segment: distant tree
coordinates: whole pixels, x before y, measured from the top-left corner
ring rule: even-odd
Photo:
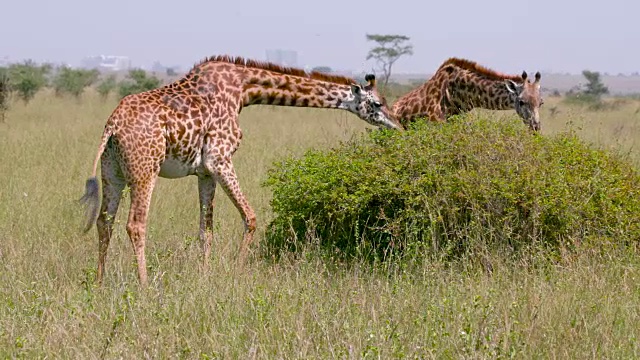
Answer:
[[[423,84],[428,80],[426,79],[410,79],[409,82],[412,87],[417,87]]]
[[[610,103],[603,101],[602,96],[609,93],[609,89],[602,83],[599,72],[595,72],[587,70],[583,70],[582,74],[588,82],[585,84],[572,87],[566,94],[564,101],[569,104],[583,105],[587,105],[590,110],[598,111],[615,109],[621,103],[617,102]]]
[[[17,92],[19,97],[26,103],[30,101],[40,89],[48,84],[47,76],[51,70],[52,66],[48,64],[37,65],[34,61],[30,60],[23,61],[25,62],[10,65],[8,71],[9,69],[10,86],[13,91]]]
[[[0,122],[5,122],[6,113],[9,109],[10,87],[9,76],[8,71],[5,67],[0,67]]]
[[[175,68],[169,67],[167,68],[166,69],[166,75],[169,76],[176,76],[177,74],[177,72],[173,69]]]
[[[409,37],[402,35],[389,35],[367,34],[366,35],[367,40],[378,44],[370,50],[367,56],[366,60],[375,59],[382,68],[383,75],[382,80],[384,87],[388,84],[389,79],[391,75],[392,67],[394,64],[400,57],[413,54],[413,46],[407,42],[411,39]]]
[[[151,64],[151,72],[156,73],[162,73],[168,70],[167,69],[160,61],[159,61],[154,61],[152,66]]]
[[[601,96],[609,93],[609,89],[602,83],[599,72],[594,72],[587,70],[583,70],[582,74],[588,82],[585,86],[583,93],[600,99]]]
[[[126,79],[119,83],[119,95],[122,97],[128,96],[127,95],[139,93],[157,88],[161,85],[161,81],[156,77],[152,75],[150,77],[143,69],[133,69],[129,71]]]
[[[106,99],[109,95],[116,87],[117,83],[116,82],[116,77],[114,74],[110,74],[99,83],[97,87],[97,90],[100,95],[103,99]]]
[[[78,97],[81,95],[85,88],[94,84],[99,77],[99,71],[95,69],[90,70],[82,69],[74,69],[64,66],[59,68],[57,73],[53,80],[53,85],[56,95],[61,95],[66,93]]]
[[[313,68],[312,67],[312,72],[324,73],[328,73],[327,74],[332,72],[332,68],[327,66],[318,66]]]

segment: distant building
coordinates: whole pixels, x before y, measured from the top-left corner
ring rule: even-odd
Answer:
[[[291,67],[297,67],[297,51],[286,50],[276,49],[274,50],[267,50],[266,53],[267,61],[284,66]]]
[[[125,56],[100,55],[96,56],[92,56],[84,58],[81,63],[81,67],[88,69],[96,69],[104,71],[116,71],[127,70],[131,68],[131,61],[129,57]]]
[[[165,66],[161,63],[159,61],[155,61],[151,67],[151,71],[155,73],[162,73],[170,76],[174,76],[181,72],[181,70],[180,66],[176,65],[172,66]]]

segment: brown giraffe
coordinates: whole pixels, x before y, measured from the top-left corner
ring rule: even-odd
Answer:
[[[396,116],[405,126],[418,117],[426,117],[433,121],[445,121],[447,117],[467,112],[475,108],[483,108],[493,110],[502,110],[515,109],[525,124],[535,131],[540,129],[539,109],[543,102],[540,93],[540,72],[535,73],[535,82],[527,81],[527,73],[523,72],[521,76],[503,74],[487,68],[468,60],[456,58],[450,58],[444,62],[427,82],[403,96],[394,103],[392,110]]]
[[[97,283],[102,281],[106,256],[115,217],[125,184],[130,188],[131,204],[126,229],[132,243],[137,262],[139,282],[146,286],[145,238],[147,219],[151,197],[157,177],[174,178],[196,175],[198,179],[200,210],[200,236],[206,265],[211,252],[213,204],[216,182],[220,184],[241,214],[245,227],[240,253],[240,262],[244,261],[248,247],[252,242],[256,226],[255,214],[241,190],[231,158],[239,146],[242,134],[237,117],[243,107],[255,104],[342,109],[355,114],[372,125],[402,130],[401,125],[392,118],[384,100],[377,92],[374,75],[366,75],[367,85],[362,87],[350,78],[305,71],[237,57],[216,56],[206,59],[195,66],[181,79],[163,87],[123,98],[106,122],[91,176],[87,181],[83,202],[88,203],[86,233],[96,221],[99,240]],[[101,161],[102,193],[101,208],[96,173],[99,159]]]

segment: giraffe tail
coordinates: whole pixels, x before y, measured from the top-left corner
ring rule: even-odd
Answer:
[[[80,200],[81,203],[86,206],[86,210],[85,217],[87,218],[87,222],[84,228],[83,232],[85,233],[89,231],[93,225],[97,220],[100,203],[99,194],[99,187],[97,177],[94,176],[88,179],[85,186],[85,192],[83,196]]]
[[[83,231],[84,233],[88,232],[97,221],[100,204],[99,191],[99,186],[97,176],[97,170],[98,164],[103,152],[106,150],[107,143],[112,135],[112,131],[110,127],[107,127],[103,133],[97,155],[94,161],[92,173],[91,177],[86,181],[85,188],[85,193],[79,201],[86,206],[85,216],[87,221]]]

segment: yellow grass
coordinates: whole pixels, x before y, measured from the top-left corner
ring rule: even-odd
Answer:
[[[640,356],[640,262],[634,254],[614,249],[606,253],[587,249],[556,264],[534,261],[513,266],[496,260],[492,276],[471,265],[416,264],[406,267],[335,266],[315,258],[311,249],[296,260],[288,259],[276,264],[255,257],[242,271],[232,266],[242,234],[241,219],[222,190],[216,198],[214,250],[209,271],[200,271],[196,177],[176,180],[159,179],[152,202],[147,244],[150,285],[145,291],[138,288],[132,250],[124,226],[129,202],[122,202],[108,257],[104,287],[93,287],[98,243],[94,230],[82,236],[82,210],[77,201],[82,194],[106,119],[117,103],[113,99],[103,102],[90,92],[79,101],[42,92],[28,106],[15,102],[0,128],[0,357],[40,358],[307,358],[550,358],[631,358]],[[270,193],[260,186],[272,161],[287,153],[301,154],[310,147],[331,147],[368,127],[347,112],[254,106],[244,110],[240,119],[245,136],[234,160],[243,189],[258,214],[259,239],[272,214],[269,205]],[[543,133],[548,134],[574,126],[584,138],[604,146],[625,149],[638,164],[639,103],[631,101],[612,111],[592,112],[560,104],[558,99],[548,99],[543,114]],[[551,118],[549,109],[556,105],[560,112]],[[513,112],[500,112],[495,117],[513,116]]]

